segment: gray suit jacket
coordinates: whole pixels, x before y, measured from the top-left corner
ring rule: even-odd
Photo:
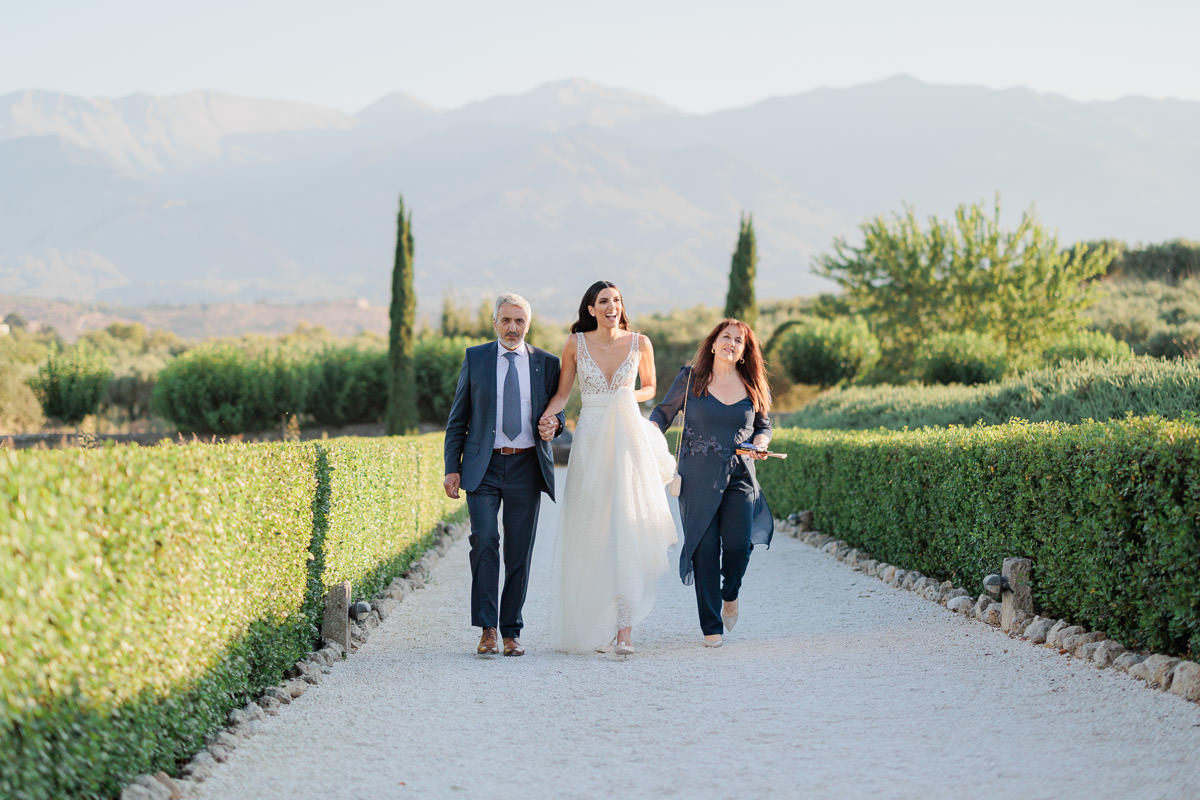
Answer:
[[[462,489],[469,492],[477,489],[486,472],[495,446],[496,432],[496,365],[498,342],[494,341],[467,348],[446,425],[444,453],[446,474],[460,472]],[[532,422],[538,458],[541,467],[542,485],[537,487],[554,499],[553,455],[551,445],[538,436],[537,423],[549,400],[557,392],[560,370],[559,358],[541,349],[530,346],[529,360]],[[561,412],[558,416],[560,433],[565,417]]]

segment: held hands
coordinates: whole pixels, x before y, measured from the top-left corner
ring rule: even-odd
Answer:
[[[556,435],[558,431],[558,420],[556,415],[546,414],[539,419],[538,426],[538,431],[541,438],[546,441],[551,441]]]

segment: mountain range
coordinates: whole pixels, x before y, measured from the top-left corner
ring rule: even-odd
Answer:
[[[619,283],[633,312],[722,303],[741,213],[752,213],[759,246],[758,296],[796,296],[830,288],[810,271],[812,259],[867,218],[913,207],[919,216],[949,214],[957,203],[1000,199],[1007,219],[1032,205],[1065,245],[1078,239],[1117,238],[1134,243],[1197,235],[1200,173],[1200,102],[1137,98],[1085,103],[1027,90],[931,85],[903,76],[848,88],[815,90],[709,114],[686,114],[646,95],[572,79],[443,111],[402,93],[391,94],[354,114],[299,103],[208,93],[99,99],[32,90],[0,96],[0,294],[114,303],[293,302],[354,298],[387,304],[400,195],[412,215],[417,293],[425,313],[436,313],[446,295],[474,308],[482,295],[512,287],[554,319],[570,318],[586,285],[601,277]]]

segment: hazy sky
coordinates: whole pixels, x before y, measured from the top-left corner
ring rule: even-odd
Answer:
[[[199,89],[304,101],[354,112],[391,91],[403,91],[438,107],[451,108],[493,95],[521,93],[548,81],[577,77],[653,95],[684,111],[704,112],[825,86],[845,86],[905,73],[931,83],[974,84],[998,88],[1025,86],[1082,100],[1110,99],[1130,94],[1200,100],[1200,2],[1017,0],[986,4],[963,0],[827,0],[822,3],[750,0],[614,0],[580,3],[569,0],[344,0],[340,3],[305,0],[208,0],[204,3],[146,0],[9,2],[0,29],[0,93],[35,88],[88,96],[118,97],[137,92],[167,94]]]

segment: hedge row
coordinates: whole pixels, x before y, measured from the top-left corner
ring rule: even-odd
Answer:
[[[1200,409],[1200,362],[1189,360],[1163,361],[1146,356],[1122,361],[1080,361],[1061,367],[1035,371],[1001,382],[975,386],[899,386],[851,387],[829,391],[794,413],[779,420],[779,425],[816,429],[860,430],[878,428],[896,429],[954,425],[999,424],[1015,419],[1077,423],[1088,419],[1102,421],[1126,416],[1155,414],[1169,418],[1183,417]]]
[[[228,344],[201,346],[173,360],[158,374],[153,389],[153,406],[157,413],[185,432],[232,434],[276,428],[294,414],[302,421],[335,427],[382,420],[387,404],[388,359],[385,351],[332,346],[314,353],[276,351],[252,356]],[[466,347],[479,343],[475,339],[424,337],[415,342],[413,362],[419,420],[443,425],[450,406]]]
[[[317,444],[189,445],[0,453],[0,745],[0,796],[7,798],[112,797],[136,774],[173,769],[204,745],[205,736],[223,724],[227,714],[281,679],[286,669],[316,645],[325,587],[349,578],[363,597],[406,567],[427,546],[435,522],[453,511],[441,490],[441,436],[377,440],[338,439]]]
[[[777,516],[813,508],[818,527],[877,558],[979,591],[985,574],[998,572],[1005,556],[1027,556],[1034,561],[1034,600],[1038,613],[1063,617],[1108,634],[1128,646],[1192,657],[1200,653],[1200,425],[1157,418],[1132,418],[1124,421],[1070,426],[1060,423],[1014,423],[1000,426],[895,432],[778,430],[771,447],[791,455],[787,462],[768,462],[759,468],[759,478]]]

